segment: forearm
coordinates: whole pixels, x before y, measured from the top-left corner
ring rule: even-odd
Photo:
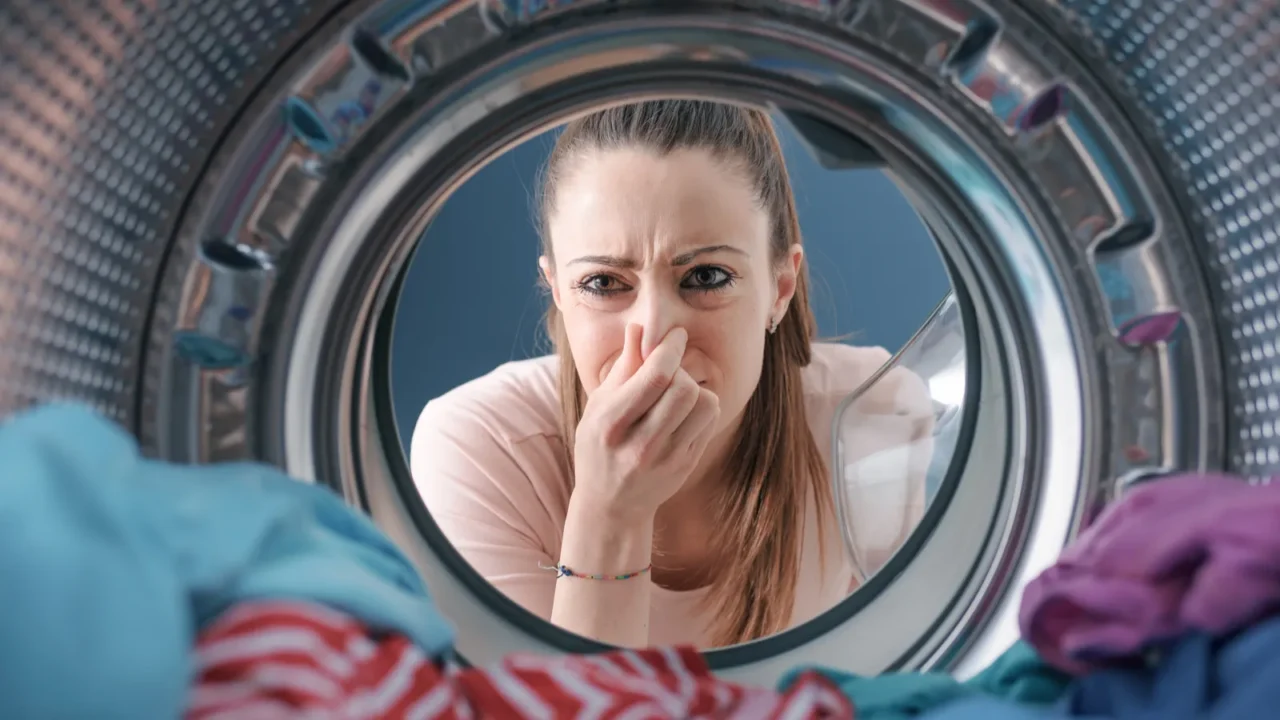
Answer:
[[[599,580],[570,577],[558,578],[551,619],[554,624],[572,632],[606,643],[623,647],[643,647],[648,645],[651,590],[650,576],[646,574],[624,580]],[[653,520],[650,516],[620,521],[576,505],[571,501],[562,539],[560,563],[576,573],[612,576],[634,572],[649,567],[652,549]]]

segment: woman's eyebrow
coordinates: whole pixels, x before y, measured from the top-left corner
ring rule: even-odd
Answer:
[[[607,255],[587,255],[578,257],[566,263],[567,265],[580,264],[594,264],[623,269],[633,269],[637,263],[633,259]],[[746,256],[746,252],[739,248],[728,245],[713,245],[698,248],[682,253],[672,258],[671,263],[674,267],[690,264],[696,257],[707,254],[726,251]]]
[[[616,256],[602,255],[588,255],[581,256],[569,261],[566,265],[581,264],[595,264],[622,269],[629,269],[634,268],[636,264],[634,260],[629,259]]]
[[[739,248],[728,245],[715,245],[698,248],[673,257],[671,263],[674,266],[686,265],[690,263],[697,257],[701,255],[724,251],[733,252],[742,255],[746,255],[745,251]]]

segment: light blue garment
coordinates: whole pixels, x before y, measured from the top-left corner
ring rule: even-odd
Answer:
[[[971,696],[951,702],[919,716],[917,720],[1058,720],[1065,717],[1059,709],[1024,705],[991,696]],[[1104,716],[1081,716],[1078,720],[1112,720]]]
[[[250,464],[188,467],[142,459],[131,436],[86,408],[56,404],[24,413],[0,426],[0,718],[125,718],[143,720],[180,717],[192,675],[190,649],[196,630],[236,601],[257,598],[305,599],[345,611],[373,627],[405,634],[432,656],[451,648],[452,634],[410,563],[371,523],[324,488],[295,481],[268,467]]]
[[[905,672],[866,677],[820,668],[798,668],[782,680],[781,688],[785,690],[804,669],[814,669],[835,683],[856,707],[858,720],[905,720],[922,717],[935,708],[946,706],[970,697],[981,696],[1014,700],[1026,706],[1050,707],[1063,696],[1070,680],[1068,676],[1044,664],[1029,645],[1018,642],[978,675],[963,683],[944,673]]]

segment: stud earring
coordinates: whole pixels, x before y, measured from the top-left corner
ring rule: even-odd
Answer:
[[[778,325],[778,321],[776,317],[771,319],[767,332],[772,335],[776,332]]]

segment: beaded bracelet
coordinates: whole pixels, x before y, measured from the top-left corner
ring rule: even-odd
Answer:
[[[618,575],[609,575],[578,573],[574,571],[562,564],[550,567],[539,564],[539,567],[546,570],[555,571],[558,578],[563,577],[567,577],[591,580],[627,580],[647,573],[652,569],[652,564],[640,570],[634,572]]]

